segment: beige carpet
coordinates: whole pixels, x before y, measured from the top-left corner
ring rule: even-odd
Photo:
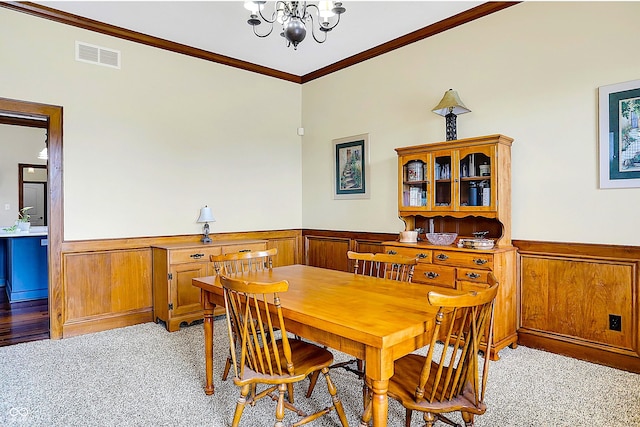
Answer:
[[[183,328],[179,332],[169,333],[160,325],[150,323],[56,341],[47,340],[0,348],[0,426],[229,426],[238,391],[231,381],[221,382],[220,377],[226,352],[218,352],[214,364],[215,396],[206,396],[203,391],[204,382],[203,327],[199,325]],[[486,414],[476,419],[477,427],[530,426],[581,426],[640,427],[640,375],[588,363],[520,346],[514,350],[507,348],[501,352],[502,359],[491,364]],[[343,370],[333,370],[332,374],[337,386],[351,426],[357,426],[361,408],[361,387],[354,375]],[[274,402],[263,400],[245,411],[241,426],[273,426]],[[321,378],[311,400],[305,402],[306,381],[296,388],[296,398],[310,408],[326,407],[329,397]],[[390,400],[389,426],[404,426],[404,410]],[[215,343],[221,348],[228,345],[223,322],[216,321]],[[340,426],[337,417],[333,414],[310,424],[310,426]],[[345,360],[347,355],[336,353],[336,361]],[[421,425],[419,416],[414,415],[414,426]]]

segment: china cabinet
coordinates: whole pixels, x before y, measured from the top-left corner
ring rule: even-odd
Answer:
[[[428,230],[438,226],[442,229],[435,231],[453,231],[463,236],[473,237],[473,232],[488,231],[487,238],[496,239],[496,245],[511,245],[511,232],[510,207],[511,203],[510,154],[512,139],[501,134],[407,147],[397,148],[398,160],[398,201],[399,215],[406,225],[407,230],[418,228]]]
[[[509,345],[516,347],[517,341],[516,248],[511,245],[511,188],[510,151],[513,139],[502,135],[491,135],[480,137],[398,148],[398,215],[404,222],[407,230],[419,230],[417,243],[384,242],[385,251],[416,257],[418,262],[413,278],[414,282],[440,286],[446,288],[471,290],[488,287],[488,272],[493,273],[500,285],[495,307],[494,336],[490,357],[497,359],[499,350]],[[495,242],[495,248],[480,250],[458,247],[457,242],[447,246],[431,245],[425,238],[425,232],[450,232],[458,234],[458,238],[473,238],[479,234]]]

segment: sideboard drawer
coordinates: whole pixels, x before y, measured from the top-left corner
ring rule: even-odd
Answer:
[[[414,271],[412,282],[441,286],[451,288],[456,288],[455,279],[455,268],[435,265],[433,264],[418,264]]]
[[[209,262],[210,256],[213,255],[217,255],[221,254],[221,248],[216,246],[217,247],[202,247],[198,248],[176,249],[169,251],[170,264],[189,263],[201,261],[204,262]]]
[[[486,283],[478,283],[467,281],[459,281],[458,284],[458,289],[465,291],[473,291],[471,290],[479,291],[486,290],[490,286]]]
[[[392,253],[411,258],[416,258],[420,262],[431,263],[431,251],[423,249],[417,248],[387,247],[387,253]]]
[[[488,281],[487,277],[490,271],[486,270],[475,270],[463,268],[458,268],[456,272],[456,279],[459,281],[465,281],[477,283],[482,283],[486,284]]]
[[[437,250],[433,251],[432,262],[435,264],[463,267],[467,267],[476,269],[489,270],[493,270],[493,254],[476,252],[478,253],[473,253]]]
[[[267,245],[266,242],[253,242],[255,243],[235,244],[222,246],[222,254],[234,253],[239,252],[249,252],[262,251],[267,249]]]

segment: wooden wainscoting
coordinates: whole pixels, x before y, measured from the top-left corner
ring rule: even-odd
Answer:
[[[152,298],[151,287],[152,259],[150,249],[142,249],[71,253],[63,253],[63,282],[65,299],[63,328],[65,337],[139,323],[152,321]]]
[[[383,252],[384,248],[383,242],[397,239],[399,234],[336,231],[306,229],[301,232],[304,240],[304,254],[305,264],[313,266],[343,271],[351,271],[351,266],[347,257],[348,250],[359,252],[369,252],[374,253]]]
[[[201,235],[177,236],[63,242],[62,247],[62,338],[146,322],[153,321],[152,268],[152,253],[151,246],[183,242],[199,242]],[[303,262],[301,230],[230,233],[221,233],[209,235],[215,241],[243,240],[256,239],[267,240],[269,248],[277,248],[279,252],[274,265],[289,265]]]
[[[519,279],[520,287],[519,342],[525,346],[544,349],[553,352],[618,368],[640,373],[640,248],[625,246],[514,241],[514,245],[519,248]]]
[[[529,347],[536,348],[630,371],[640,373],[640,247],[566,243],[556,243],[516,240],[512,243],[519,249],[518,262],[518,342]],[[305,264],[345,271],[351,271],[346,255],[347,250],[363,252],[383,252],[383,242],[397,240],[397,234],[352,232],[306,229],[302,231]],[[610,330],[610,315],[620,317],[620,331]]]
[[[640,247],[542,242],[516,240],[512,243],[518,248],[518,294],[519,344],[640,373]],[[63,285],[63,337],[129,325],[152,320],[152,276],[151,245],[199,241],[200,235],[68,242],[62,243]],[[257,239],[268,240],[268,247],[278,247],[277,265],[287,265],[299,263],[345,271],[352,269],[345,253],[350,250],[361,252],[383,252],[383,242],[397,240],[398,234],[305,229],[260,232],[224,233],[212,235],[213,240],[236,240]],[[620,316],[620,332],[610,329],[610,316]]]

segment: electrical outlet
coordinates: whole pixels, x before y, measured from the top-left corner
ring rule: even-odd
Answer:
[[[621,316],[617,315],[609,314],[609,329],[615,331],[621,331]]]
[[[10,211],[10,203],[9,205],[8,203],[4,205],[4,210],[8,211],[9,209]]]

